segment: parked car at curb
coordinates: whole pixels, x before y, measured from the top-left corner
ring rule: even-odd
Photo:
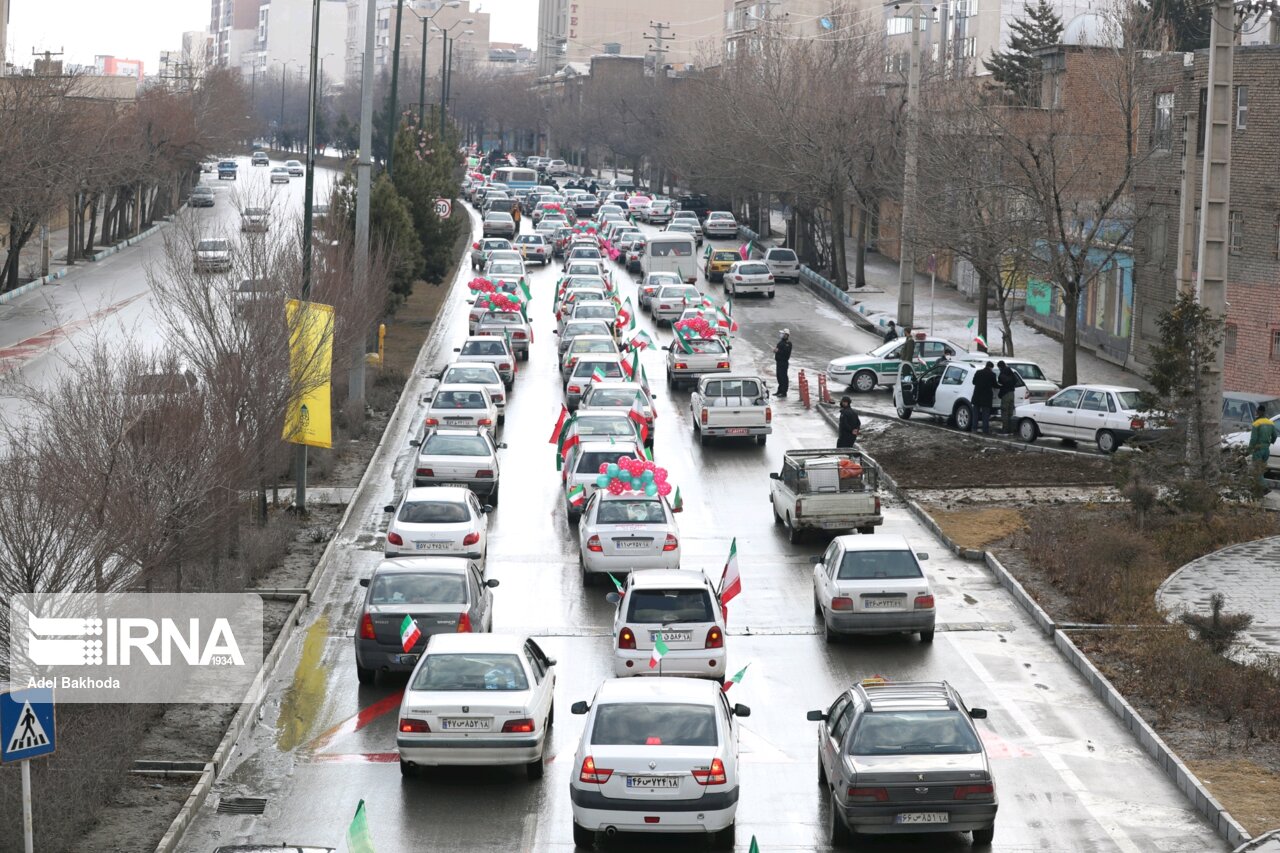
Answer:
[[[906,343],[906,338],[898,338],[890,342],[882,344],[867,353],[842,356],[830,361],[825,369],[832,389],[848,387],[852,390],[863,393],[869,392],[879,385],[890,387],[896,382]],[[918,334],[914,342],[913,359],[930,365],[942,357],[955,358],[967,353],[964,348],[947,339]]]
[[[931,415],[945,419],[948,424],[964,432],[975,429],[976,419],[975,407],[972,402],[974,391],[974,378],[984,367],[986,361],[970,360],[935,362],[927,368],[905,363],[900,364],[898,381],[893,385],[893,399],[896,412],[900,418],[909,419],[913,413]],[[1014,408],[1029,401],[1025,385],[1014,389]],[[999,415],[999,399],[993,395],[992,413],[997,419]]]
[[[1105,454],[1113,453],[1122,445],[1156,437],[1157,431],[1152,429],[1154,416],[1141,408],[1141,391],[1135,388],[1106,385],[1072,385],[1045,401],[1017,406],[1014,415],[1019,437],[1029,444],[1043,436],[1072,441],[1094,442],[1099,451]]]

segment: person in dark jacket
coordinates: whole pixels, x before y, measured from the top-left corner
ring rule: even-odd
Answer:
[[[852,401],[850,397],[844,395],[840,401],[839,419],[837,429],[837,448],[853,448],[860,432],[861,423],[858,415],[851,405]]]
[[[1013,422],[1015,399],[1015,389],[1024,384],[1019,375],[1003,361],[998,361],[997,366],[998,370],[997,379],[997,386],[1001,412],[1002,430],[1003,434],[1013,434],[1014,430]]]
[[[895,322],[896,321],[890,320],[887,325],[887,329],[883,339],[886,344],[897,339],[900,335]]]
[[[778,389],[776,395],[780,398],[786,397],[789,385],[789,381],[787,372],[792,351],[792,344],[790,340],[788,329],[783,329],[780,334],[780,339],[774,350]]]
[[[975,420],[973,427],[974,432],[980,431],[990,434],[990,415],[998,380],[993,363],[988,361],[985,366],[974,374],[973,381],[973,404],[975,411]]]

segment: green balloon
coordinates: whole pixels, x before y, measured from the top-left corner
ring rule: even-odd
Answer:
[[[658,495],[658,488],[656,483],[648,482],[644,487],[644,492],[647,496],[652,497]],[[651,473],[650,471],[645,473]]]
[[[644,470],[641,476],[641,480],[646,484],[651,483],[654,479],[654,472],[651,470]]]
[[[596,478],[596,483],[599,488],[605,488],[609,485],[610,479],[607,475],[601,474]]]
[[[608,477],[612,478],[616,478],[618,476],[621,469],[619,467],[616,463],[610,463],[607,469],[607,473]]]

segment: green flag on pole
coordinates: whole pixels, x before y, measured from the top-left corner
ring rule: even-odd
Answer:
[[[749,853],[760,853],[758,844],[755,836],[753,835],[750,842]]]
[[[375,853],[368,827],[364,799],[359,802],[354,816],[347,830],[346,842],[349,853]]]
[[[623,585],[612,573],[608,573],[608,576],[614,585],[618,593],[622,594],[623,590]]]

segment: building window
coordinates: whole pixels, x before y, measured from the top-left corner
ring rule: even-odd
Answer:
[[[1236,128],[1241,130],[1246,129],[1248,108],[1248,86],[1237,86],[1236,93]]]
[[[1164,215],[1151,218],[1148,249],[1148,261],[1162,267],[1166,259],[1168,220]]]
[[[962,56],[967,57],[976,57],[976,37],[969,37],[964,39]]]
[[[1196,154],[1203,154],[1205,149],[1205,140],[1207,133],[1206,121],[1207,113],[1207,88],[1200,88],[1197,124]]]
[[[1243,212],[1238,210],[1232,210],[1229,214],[1229,235],[1228,237],[1230,254],[1238,254],[1242,251],[1243,245]]]
[[[1152,143],[1153,150],[1169,152],[1172,147],[1172,134],[1174,103],[1174,94],[1169,91],[1155,94],[1153,122]]]
[[[887,27],[889,36],[912,33],[912,18],[908,16],[895,16],[889,18]]]
[[[1280,330],[1272,330],[1271,334],[1270,349],[1270,358],[1280,360]]]
[[[1226,354],[1233,354],[1236,352],[1237,332],[1237,328],[1235,324],[1227,323],[1224,329],[1224,348]]]

